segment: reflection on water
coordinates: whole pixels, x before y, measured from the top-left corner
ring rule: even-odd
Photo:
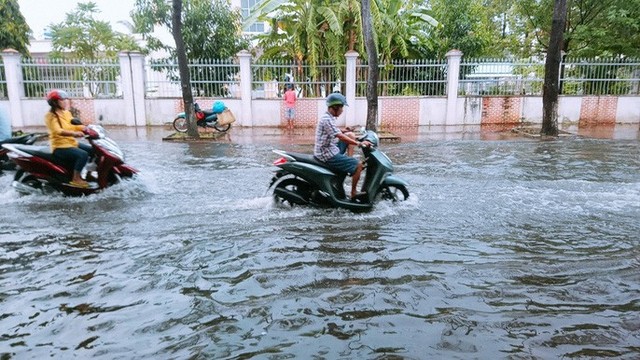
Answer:
[[[636,358],[640,356],[640,271],[640,143],[636,140],[563,139],[551,141],[512,138],[496,140],[434,138],[382,145],[396,166],[396,173],[410,182],[410,200],[400,205],[381,203],[371,213],[355,215],[342,210],[286,209],[275,207],[265,192],[272,171],[273,147],[311,152],[309,143],[253,134],[250,141],[240,133],[221,143],[178,144],[161,142],[155,134],[145,134],[143,138],[115,132],[131,163],[142,171],[141,178],[87,198],[19,196],[9,189],[10,175],[0,176],[0,352],[4,358],[295,358],[408,358],[559,358]]]

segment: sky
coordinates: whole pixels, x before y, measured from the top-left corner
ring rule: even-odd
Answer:
[[[126,32],[126,28],[116,23],[125,20],[131,22],[130,12],[134,9],[134,0],[85,0],[81,1],[69,0],[18,0],[20,10],[31,29],[36,39],[42,39],[43,35],[43,30],[50,24],[60,23],[64,21],[67,13],[74,10],[79,2],[91,2],[95,3],[100,11],[94,18],[100,20],[109,21],[115,31]]]

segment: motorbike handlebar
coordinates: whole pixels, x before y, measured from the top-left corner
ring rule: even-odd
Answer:
[[[86,128],[83,130],[84,135],[83,137],[87,139],[94,138],[98,138],[99,136],[98,132],[88,127],[84,127]]]
[[[365,140],[365,141],[360,142],[360,143],[359,147],[363,149],[368,148],[372,148],[373,146],[373,144],[369,143],[371,142]]]

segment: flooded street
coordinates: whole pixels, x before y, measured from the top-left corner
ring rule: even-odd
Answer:
[[[127,162],[141,171],[141,176],[91,197],[20,196],[10,187],[12,173],[0,175],[0,359],[86,358],[121,359],[325,359],[612,358],[637,359],[640,355],[640,139],[561,138],[553,141],[499,136],[409,136],[399,143],[381,145],[394,164],[395,174],[409,182],[410,199],[402,204],[379,203],[370,214],[353,214],[347,211],[275,207],[266,191],[274,168],[275,148],[312,153],[311,142],[252,130],[232,129],[230,138],[217,143],[173,143],[160,140],[170,132],[162,129],[117,129],[110,133],[127,154]]]

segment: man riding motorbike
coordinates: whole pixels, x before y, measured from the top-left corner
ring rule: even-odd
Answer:
[[[368,141],[360,142],[353,138],[347,135],[337,128],[336,123],[337,118],[342,114],[344,106],[348,106],[346,98],[341,93],[332,93],[326,98],[327,112],[321,116],[317,124],[315,138],[314,157],[320,161],[324,162],[328,167],[337,172],[347,173],[352,176],[351,200],[361,195],[357,190],[357,185],[363,168],[363,164],[355,158],[345,155],[338,145],[338,141],[342,141],[348,145],[363,146],[368,146],[372,145]]]

